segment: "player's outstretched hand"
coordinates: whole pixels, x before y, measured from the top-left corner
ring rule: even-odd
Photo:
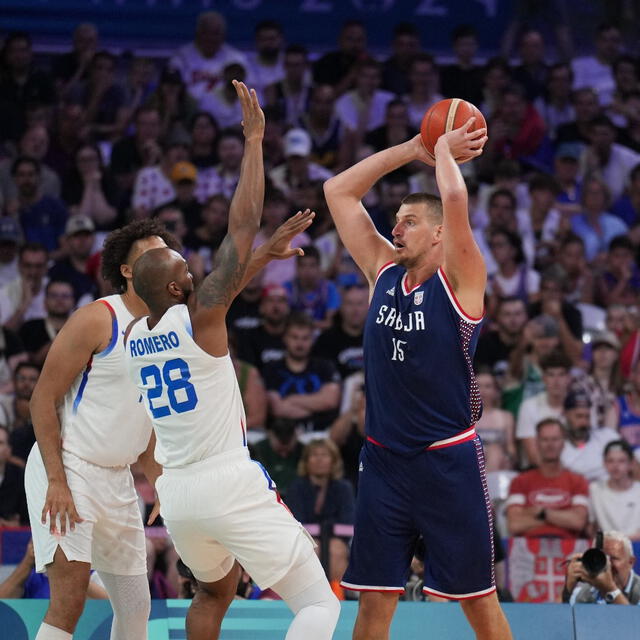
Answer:
[[[460,127],[442,135],[438,140],[435,147],[436,153],[439,146],[446,145],[454,158],[473,158],[481,155],[484,145],[487,140],[487,128],[482,128],[471,131],[469,130],[475,121],[475,117],[471,117],[465,124]]]
[[[256,94],[254,89],[249,90],[242,81],[233,80],[233,84],[236,90],[242,109],[242,123],[244,136],[247,141],[254,139],[262,140],[265,126],[265,119]]]
[[[158,498],[156,498],[153,508],[148,518],[147,522],[147,526],[151,526],[155,521],[160,514],[160,503]]]
[[[311,225],[316,213],[306,208],[305,212],[299,211],[277,228],[274,233],[265,244],[265,249],[270,259],[282,260],[295,256],[300,256],[305,254],[301,248],[293,248],[290,243],[296,236],[306,230]]]
[[[50,481],[48,487],[44,507],[42,511],[41,518],[42,524],[46,524],[47,516],[49,517],[50,534],[64,536],[67,531],[67,520],[71,531],[75,530],[75,524],[83,522],[76,509],[71,492],[66,482]],[[60,531],[57,531],[57,526],[58,516],[60,521]]]

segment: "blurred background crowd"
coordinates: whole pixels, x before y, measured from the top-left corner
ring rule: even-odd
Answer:
[[[365,409],[361,338],[369,301],[365,279],[341,244],[323,199],[322,182],[361,158],[416,135],[424,112],[442,97],[460,97],[478,105],[488,122],[489,140],[481,158],[462,167],[470,195],[470,220],[489,270],[485,320],[474,363],[485,409],[477,428],[484,442],[489,489],[496,511],[496,541],[521,538],[583,540],[599,529],[620,532],[623,560],[614,577],[626,586],[634,579],[632,542],[640,539],[640,68],[628,26],[639,22],[635,2],[625,2],[627,22],[603,22],[593,29],[590,50],[574,53],[569,22],[561,13],[551,34],[530,27],[525,3],[520,2],[502,41],[490,55],[478,56],[478,35],[473,26],[461,24],[452,33],[445,62],[427,49],[419,30],[410,22],[391,25],[391,50],[373,56],[364,22],[346,21],[324,52],[308,51],[302,43],[286,41],[281,23],[266,20],[254,25],[254,47],[242,50],[227,41],[225,17],[212,11],[199,15],[192,39],[166,59],[116,56],[103,47],[95,25],[78,24],[66,54],[36,57],[29,33],[5,33],[0,57],[0,528],[28,525],[21,470],[35,438],[28,403],[51,342],[75,308],[112,291],[100,276],[100,250],[106,234],[131,220],[155,217],[178,237],[197,283],[207,274],[226,229],[229,204],[238,180],[243,148],[239,106],[231,79],[241,79],[257,90],[266,118],[264,153],[267,186],[259,245],[291,214],[309,207],[316,212],[315,222],[296,242],[306,255],[269,264],[236,299],[228,315],[232,354],[245,404],[253,456],[267,468],[292,512],[319,540],[329,576],[336,586],[346,565],[352,523]],[[386,176],[364,199],[379,232],[390,239],[400,200],[415,190],[438,194],[433,168],[415,163]],[[148,530],[149,578],[157,597],[189,593],[189,577],[160,526]],[[27,595],[32,559],[28,552],[15,570],[2,594]],[[153,490],[134,466],[142,511],[151,511]],[[419,549],[406,597],[417,597],[421,569]],[[246,575],[239,589],[244,598],[262,596]],[[565,580],[563,572],[546,599],[558,599]],[[497,576],[505,598],[508,586],[502,569]]]

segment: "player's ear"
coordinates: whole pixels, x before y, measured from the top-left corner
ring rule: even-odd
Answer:
[[[442,239],[443,226],[444,225],[440,224],[434,226],[433,237],[434,242],[440,242]]]
[[[183,295],[183,291],[181,287],[174,281],[170,281],[167,286],[167,289],[170,295],[174,297],[180,297]]]
[[[133,276],[132,273],[132,268],[130,265],[126,264],[121,264],[120,267],[120,272],[123,277],[128,280],[131,280]]]

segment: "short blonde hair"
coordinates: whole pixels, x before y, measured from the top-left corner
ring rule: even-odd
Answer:
[[[297,471],[299,476],[304,477],[309,477],[308,464],[308,460],[312,452],[317,449],[323,448],[329,451],[332,459],[331,475],[332,479],[339,479],[343,477],[344,469],[342,457],[336,444],[330,439],[326,438],[324,439],[316,439],[307,444],[303,450],[301,458],[299,462]]]

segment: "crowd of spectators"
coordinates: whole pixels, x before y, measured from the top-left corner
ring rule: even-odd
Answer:
[[[241,79],[257,90],[266,118],[264,157],[268,185],[258,245],[296,210],[314,209],[315,223],[295,240],[306,255],[269,264],[236,299],[228,315],[232,355],[245,405],[253,456],[264,464],[297,517],[306,523],[351,523],[364,418],[362,337],[368,303],[366,281],[341,243],[324,203],[322,182],[364,156],[417,134],[424,111],[444,96],[468,99],[480,108],[488,122],[489,139],[482,157],[462,167],[470,196],[470,221],[489,270],[485,320],[474,363],[485,409],[477,428],[485,447],[487,472],[513,478],[499,535],[587,537],[599,529],[617,530],[633,541],[640,540],[640,63],[624,52],[621,31],[611,23],[598,26],[591,54],[550,63],[543,34],[527,27],[519,31],[515,55],[479,60],[475,28],[461,25],[452,33],[450,64],[440,65],[413,24],[396,24],[388,55],[371,55],[365,25],[353,20],[341,26],[336,47],[320,56],[285,38],[281,24],[267,20],[255,26],[255,48],[244,53],[226,41],[224,17],[211,11],[199,15],[193,40],[162,61],[133,56],[125,63],[103,48],[94,25],[78,25],[70,51],[38,65],[29,34],[13,32],[3,37],[0,66],[0,526],[27,524],[21,473],[34,438],[28,403],[51,342],[75,308],[111,291],[100,275],[100,249],[105,235],[128,221],[154,216],[179,238],[196,281],[203,280],[225,233],[230,199],[237,184],[243,150],[239,105],[230,80]],[[438,194],[433,167],[412,164],[387,176],[363,199],[379,232],[390,239],[400,200],[415,190]],[[176,594],[184,586],[169,545],[150,535],[150,581],[159,557],[165,562],[165,594]],[[330,577],[337,582],[346,563],[348,538],[333,535],[329,547]],[[148,511],[154,495],[140,483],[141,505]]]

